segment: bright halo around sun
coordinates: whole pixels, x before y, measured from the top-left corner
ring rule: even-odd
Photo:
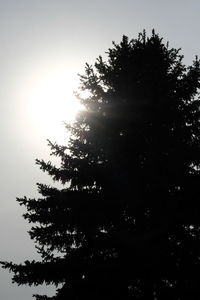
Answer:
[[[53,139],[54,141],[63,142],[67,135],[64,123],[71,123],[74,121],[77,114],[83,108],[74,95],[74,90],[77,90],[78,81],[72,77],[69,71],[54,68],[50,68],[42,72],[36,72],[28,81],[24,89],[23,96],[25,103],[27,116],[31,122],[36,135],[37,133],[43,135],[45,139]]]

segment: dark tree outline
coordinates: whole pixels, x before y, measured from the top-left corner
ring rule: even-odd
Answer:
[[[199,205],[198,201],[199,187],[199,101],[198,97],[199,81],[199,62],[198,57],[188,69],[182,62],[183,58],[179,49],[170,49],[154,31],[149,38],[144,31],[135,39],[130,41],[124,35],[120,44],[113,43],[113,48],[109,49],[107,62],[100,56],[93,67],[86,63],[85,75],[81,76],[81,88],[90,92],[87,99],[79,98],[86,108],[79,116],[74,124],[65,126],[71,131],[72,136],[67,147],[60,146],[49,142],[53,155],[60,157],[62,166],[58,167],[39,159],[35,162],[56,181],[71,183],[69,187],[61,190],[38,183],[38,189],[43,198],[37,199],[17,198],[18,203],[25,206],[27,210],[23,217],[31,223],[37,223],[30,231],[30,237],[36,241],[38,250],[42,257],[43,262],[27,261],[22,265],[2,261],[2,266],[14,272],[13,281],[19,284],[65,283],[63,288],[57,292],[56,299],[154,299],[196,299],[194,295],[198,292],[199,250]],[[36,295],[36,299],[55,299],[50,297]],[[55,251],[60,252],[60,256],[54,256]]]

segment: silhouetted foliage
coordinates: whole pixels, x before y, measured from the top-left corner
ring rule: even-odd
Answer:
[[[66,148],[49,142],[53,155],[60,157],[62,164],[58,167],[39,159],[36,163],[56,181],[66,184],[62,190],[38,183],[39,192],[43,196],[39,199],[17,199],[20,205],[25,205],[27,212],[23,217],[34,225],[30,231],[30,237],[36,242],[38,250],[42,257],[42,262],[28,261],[21,265],[6,262],[2,265],[14,272],[13,281],[19,284],[64,284],[55,297],[36,296],[36,299],[96,299],[198,299],[200,281],[199,277],[200,183],[200,108],[198,95],[200,70],[198,57],[189,68],[184,65],[180,49],[170,49],[154,31],[149,38],[143,31],[136,39],[130,40],[124,35],[120,44],[113,43],[113,48],[108,50],[107,62],[100,56],[93,67],[86,64],[85,75],[81,76],[81,89],[88,91],[87,97],[79,99],[86,108],[78,115],[75,124],[66,126],[71,132],[71,138]]]

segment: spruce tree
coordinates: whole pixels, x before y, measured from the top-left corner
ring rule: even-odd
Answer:
[[[11,270],[14,274],[13,281],[19,284],[63,284],[53,298],[35,295],[37,300],[48,299],[86,299],[90,300],[115,299],[197,299],[199,292],[199,274],[200,186],[200,135],[199,106],[200,68],[198,57],[188,68],[183,63],[183,57],[178,49],[171,48],[153,31],[149,38],[144,31],[131,41],[125,35],[119,44],[114,43],[107,53],[107,61],[99,56],[93,66],[86,64],[85,74],[81,76],[81,89],[88,92],[86,97],[77,96],[86,109],[79,113],[75,122],[66,128],[71,132],[71,137],[67,146],[62,146],[49,142],[53,154],[61,159],[60,167],[38,159],[37,164],[55,180],[64,184],[62,189],[38,183],[38,188],[41,198],[37,199],[19,198],[18,203],[27,207],[24,216],[32,225],[30,236],[36,243],[37,250],[41,255],[42,261],[26,261],[22,264],[2,262],[4,268]]]

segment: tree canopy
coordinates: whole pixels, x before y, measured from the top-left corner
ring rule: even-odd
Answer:
[[[112,48],[108,49],[106,61],[100,55],[93,66],[86,64],[85,74],[80,76],[82,90],[87,92],[87,98],[77,94],[85,109],[79,113],[75,122],[65,127],[72,133],[67,146],[62,146],[49,142],[52,154],[60,158],[61,163],[59,167],[42,160],[36,160],[37,164],[56,181],[60,181],[63,185],[62,189],[38,183],[38,190],[42,197],[38,199],[18,198],[19,204],[26,207],[25,219],[32,224],[29,236],[35,241],[37,250],[41,255],[42,261],[25,261],[22,265],[11,262],[2,262],[4,268],[11,270],[14,274],[13,281],[19,284],[62,284],[54,298],[36,295],[36,300],[49,299],[125,299],[194,299],[199,291],[199,255],[200,205],[199,201],[200,189],[200,106],[199,98],[200,76],[200,65],[197,56],[191,66],[186,67],[179,49],[170,48],[154,31],[148,38],[144,30],[136,39],[129,40],[125,35],[119,44],[113,42]]]

